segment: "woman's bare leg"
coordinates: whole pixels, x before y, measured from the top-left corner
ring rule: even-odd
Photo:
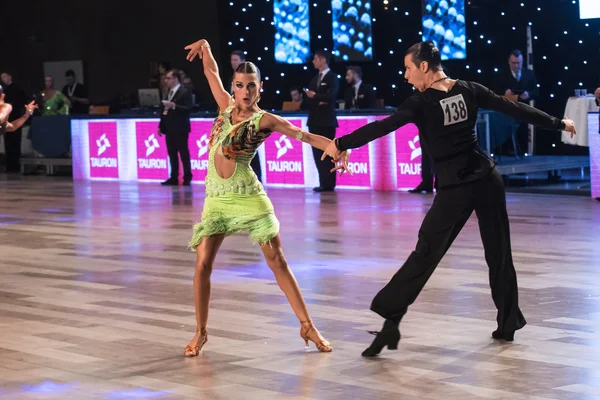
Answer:
[[[225,235],[213,235],[215,236],[204,237],[202,241],[196,250],[197,258],[195,272],[193,281],[194,285],[194,298],[197,326],[196,334],[186,349],[185,354],[191,356],[198,355],[207,337],[206,329],[208,317],[211,287],[210,278],[213,266],[218,250],[224,239]]]
[[[280,236],[278,235],[270,241],[270,244],[265,244],[261,246],[266,262],[273,272],[279,286],[286,296],[292,308],[302,325],[301,334],[303,338],[312,340],[320,351],[331,351],[331,347],[314,326],[308,312],[307,307],[297,282],[284,256]]]

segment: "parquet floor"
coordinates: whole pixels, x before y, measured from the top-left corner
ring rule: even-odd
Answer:
[[[516,194],[508,195],[515,262],[519,276],[521,307],[529,323],[512,344],[498,343],[489,337],[495,326],[495,311],[490,295],[485,264],[475,218],[469,222],[401,324],[403,337],[397,352],[384,351],[378,359],[361,359],[360,354],[373,338],[365,331],[380,328],[381,319],[367,309],[373,296],[400,266],[415,245],[418,227],[433,197],[396,193],[348,191],[320,195],[297,189],[268,189],[281,225],[286,255],[304,293],[317,326],[335,348],[330,355],[306,350],[298,334],[299,324],[259,252],[245,236],[234,236],[225,241],[214,269],[208,345],[198,358],[183,358],[183,349],[195,332],[192,284],[195,255],[186,249],[192,225],[200,216],[204,195],[203,187],[167,188],[154,184],[72,183],[63,179],[0,180],[0,399],[468,399],[600,399],[600,204],[588,198]]]

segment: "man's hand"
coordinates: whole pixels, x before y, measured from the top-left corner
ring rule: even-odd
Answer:
[[[571,139],[576,134],[576,130],[574,121],[565,116],[565,117],[563,120],[563,121],[565,125],[565,131],[571,133]]]
[[[316,92],[311,90],[308,90],[305,92],[307,96],[308,97],[312,99],[315,96]]]
[[[519,96],[521,100],[527,101],[530,97],[529,93],[526,91],[524,92]]]
[[[514,95],[514,94],[511,89],[507,89],[505,92],[505,96],[510,96]]]
[[[168,110],[169,109],[174,109],[175,107],[175,103],[171,101],[163,101],[164,108]]]

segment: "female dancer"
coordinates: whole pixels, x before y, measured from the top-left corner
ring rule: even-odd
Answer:
[[[430,42],[422,42],[411,47],[405,57],[406,79],[418,90],[400,106],[395,113],[386,119],[368,124],[345,136],[335,140],[325,152],[334,158],[342,151],[362,146],[412,121],[418,126],[422,147],[433,159],[439,186],[439,191],[421,226],[416,248],[402,267],[372,301],[371,309],[387,320],[369,348],[363,352],[363,356],[375,356],[386,346],[390,349],[396,349],[400,338],[399,323],[473,212],[477,215],[487,263],[493,300],[497,308],[497,329],[491,334],[494,339],[512,341],[516,330],[521,329],[526,323],[518,304],[518,292],[516,272],[513,264],[503,179],[494,166],[494,161],[480,150],[474,129],[479,108],[491,109],[548,130],[564,130],[576,134],[573,120],[555,118],[532,107],[500,97],[478,83],[449,79],[442,70],[439,50]]]
[[[197,356],[207,341],[207,324],[211,286],[210,277],[216,254],[225,237],[240,231],[249,231],[250,238],[261,246],[267,263],[274,273],[279,286],[285,294],[301,324],[300,335],[308,347],[308,340],[313,341],[320,352],[331,352],[333,347],[321,335],[312,322],[297,282],[285,259],[279,234],[279,223],[274,214],[273,207],[256,176],[250,167],[250,162],[259,147],[273,131],[279,132],[323,150],[330,144],[330,139],[302,131],[281,117],[262,111],[258,105],[262,84],[258,68],[252,62],[244,62],[236,69],[233,82],[234,92],[232,97],[223,87],[216,62],[206,40],[200,40],[184,48],[189,51],[187,58],[191,63],[197,55],[202,61],[205,73],[213,95],[218,104],[220,112],[213,125],[210,139],[209,166],[206,181],[206,196],[201,222],[194,226],[194,233],[189,245],[197,254],[197,259],[194,280],[194,291],[197,325],[196,335],[184,350],[185,356]],[[342,162],[331,170],[347,171],[348,153],[342,153]]]

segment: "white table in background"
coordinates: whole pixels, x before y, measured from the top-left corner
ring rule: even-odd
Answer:
[[[569,98],[566,106],[564,115],[572,119],[575,123],[577,133],[572,139],[570,133],[563,131],[562,134],[562,142],[566,144],[589,147],[588,126],[588,113],[591,112],[598,111],[599,108],[596,104],[595,97],[589,95],[585,97],[573,97]]]

